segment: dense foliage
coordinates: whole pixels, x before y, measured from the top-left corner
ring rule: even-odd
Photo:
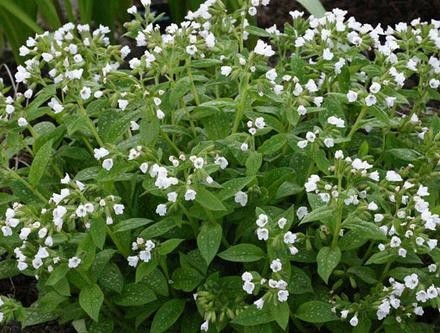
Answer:
[[[25,326],[55,319],[72,323],[78,332],[279,332],[283,331],[314,332],[320,327],[332,332],[435,332],[438,328],[440,251],[437,244],[440,207],[440,120],[431,104],[440,99],[439,21],[402,23],[386,28],[360,23],[337,8],[320,19],[294,12],[281,33],[275,26],[265,30],[249,25],[246,16],[254,16],[258,6],[268,5],[269,0],[242,1],[241,9],[227,14],[222,1],[208,0],[196,12],[189,12],[184,23],[170,25],[161,33],[149,8],[149,0],[143,0],[145,11],[127,10],[135,18],[126,24],[128,36],[134,39],[138,47],[110,45],[106,26],[93,31],[86,25],[66,24],[57,31],[30,37],[20,51],[28,60],[18,67],[13,87],[0,86],[1,173],[0,278],[23,274],[37,278],[39,298],[30,308],[5,295],[1,296],[0,321],[18,320]]]

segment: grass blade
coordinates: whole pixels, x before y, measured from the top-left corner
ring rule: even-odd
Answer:
[[[311,14],[316,17],[323,17],[325,13],[325,9],[319,0],[298,0],[299,3]]]

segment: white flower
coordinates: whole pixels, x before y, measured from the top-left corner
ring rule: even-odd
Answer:
[[[71,268],[77,268],[81,262],[81,259],[77,257],[73,257],[68,259],[68,267]]]
[[[332,138],[325,138],[324,141],[324,145],[328,148],[330,148],[334,146],[334,139]]]
[[[205,321],[201,324],[200,329],[202,331],[207,332],[209,328],[209,321],[207,320]]]
[[[306,192],[311,192],[316,191],[317,187],[317,182],[321,181],[320,180],[320,177],[316,175],[311,175],[308,180],[304,185]]]
[[[351,326],[355,327],[356,326],[357,326],[359,321],[358,320],[357,314],[355,314],[350,320],[349,322]]]
[[[378,206],[374,201],[369,203],[367,209],[368,207],[368,210],[374,211],[378,209]]]
[[[373,171],[375,172],[371,172],[368,177],[373,180],[375,181],[379,181],[380,179],[380,177],[378,171]]]
[[[95,148],[94,151],[94,158],[98,160],[108,155],[109,153],[110,152],[106,149],[101,147],[102,148]]]
[[[17,122],[19,127],[26,127],[28,124],[27,120],[25,118],[21,117],[20,117]]]
[[[200,157],[193,159],[193,165],[195,169],[199,169],[203,168],[204,163],[204,159]]]
[[[190,45],[186,47],[186,53],[192,56],[193,55],[197,52],[197,47],[193,45]]]
[[[5,107],[5,110],[7,114],[11,114],[15,111],[15,107],[13,105],[9,104],[8,103]]]
[[[298,208],[296,214],[299,220],[300,220],[305,217],[308,213],[308,211],[307,207],[303,206],[302,206]]]
[[[127,9],[127,13],[133,15],[137,13],[137,9],[136,6],[132,5],[134,6],[132,6]]]
[[[381,88],[381,85],[377,82],[373,82],[370,87],[369,89],[371,93],[375,94],[379,92]]]
[[[244,283],[242,287],[242,288],[246,293],[251,294],[252,294],[252,293],[255,288],[255,284],[252,282],[248,281],[244,281]]]
[[[190,201],[195,200],[196,194],[198,193],[192,189],[187,189],[184,195],[184,197],[186,201]]]
[[[243,281],[252,281],[253,277],[251,273],[249,272],[244,272],[241,277]]]
[[[218,154],[215,158],[214,164],[219,165],[221,169],[225,169],[228,165],[228,162],[226,158],[224,157],[218,156]]]
[[[429,196],[428,187],[426,187],[422,185],[420,185],[418,191],[417,190],[417,195],[421,197],[425,196]]]
[[[344,158],[344,154],[343,154],[342,150],[337,150],[335,153],[335,159],[342,159]]]
[[[64,106],[60,104],[56,98],[51,98],[50,102],[48,104],[49,107],[53,110],[56,115],[64,110]]]
[[[316,138],[316,136],[312,131],[311,133],[310,131],[306,133],[306,137],[307,141],[312,142],[314,142]]]
[[[265,127],[265,122],[263,117],[257,117],[254,122],[256,127],[256,128],[261,129]]]
[[[26,99],[30,99],[31,98],[33,94],[33,90],[29,88],[30,89],[28,89],[24,92],[24,96]]]
[[[374,214],[374,222],[379,223],[384,219],[384,215],[382,214]]]
[[[344,128],[345,126],[345,121],[342,119],[334,116],[330,116],[327,120],[328,123],[335,126],[339,128]]]
[[[177,192],[173,192],[175,191],[167,193],[167,197],[168,201],[172,202],[176,202],[178,196]]]
[[[391,171],[387,171],[385,179],[391,182],[398,182],[403,180],[401,176],[396,172],[392,170]]]
[[[298,148],[303,149],[307,147],[308,143],[308,141],[306,140],[299,140],[297,144]]]
[[[104,159],[102,163],[102,167],[106,170],[108,171],[112,169],[113,165],[113,159],[109,158],[105,159]]]
[[[232,69],[232,67],[228,66],[221,66],[221,73],[222,75],[227,76],[231,73]]]
[[[347,100],[351,103],[355,102],[357,100],[358,96],[358,95],[355,91],[349,90],[347,94],[346,93]]]
[[[88,87],[83,87],[80,92],[80,95],[83,100],[86,100],[90,98],[91,94],[91,89]]]
[[[118,105],[119,109],[124,110],[125,110],[128,105],[128,100],[124,99],[118,99]]]
[[[297,234],[295,234],[290,231],[289,231],[284,234],[283,240],[285,244],[294,244],[296,242],[297,238]]]
[[[377,102],[377,100],[375,96],[371,94],[370,94],[365,98],[365,102],[367,106],[371,106],[376,104]]]
[[[279,290],[277,294],[278,298],[279,303],[280,302],[284,302],[287,301],[289,294],[290,293],[286,290]]]
[[[124,211],[125,206],[122,204],[114,204],[113,207],[113,209],[116,215],[122,215]]]
[[[389,96],[385,98],[386,105],[389,107],[393,107],[395,103],[396,99],[396,97],[391,97]]]
[[[248,149],[248,144],[244,142],[244,143],[241,144],[240,149],[243,151],[247,151]]]
[[[121,48],[121,51],[120,49],[122,59],[123,59],[128,56],[131,52],[130,46],[126,45],[125,46]]]
[[[285,226],[287,222],[287,219],[283,217],[281,217],[277,222],[278,225],[280,229],[283,229]]]
[[[236,192],[234,197],[234,201],[239,204],[243,207],[246,206],[248,199],[248,194],[242,191],[237,191],[239,192]]]
[[[165,216],[167,212],[167,208],[166,204],[159,204],[157,207],[155,212],[159,215],[161,216]]]
[[[307,109],[302,105],[300,105],[297,109],[298,114],[301,116],[306,115],[307,113]]]
[[[440,85],[440,80],[436,79],[431,79],[429,82],[429,86],[433,89],[437,89]]]
[[[138,263],[139,259],[139,257],[137,256],[129,256],[127,257],[128,265],[132,267],[136,267]]]
[[[322,56],[324,60],[328,60],[329,61],[333,59],[334,55],[329,48],[327,48],[323,50],[323,52]]]
[[[254,7],[250,7],[248,10],[249,15],[251,16],[255,16],[257,12],[257,9]]]
[[[260,240],[264,240],[264,241],[268,240],[269,236],[269,232],[268,229],[264,228],[258,228],[257,231],[257,238]]]
[[[261,55],[268,57],[270,57],[274,55],[275,53],[272,49],[271,45],[269,45],[261,40],[259,39],[257,42],[257,43],[254,50],[255,53]]]
[[[275,69],[273,67],[271,70],[267,71],[265,75],[268,80],[273,81],[277,78],[277,73]]]
[[[259,300],[254,301],[254,303],[253,303],[259,311],[260,310],[263,308],[264,304],[264,299],[262,298],[257,299]]]
[[[141,4],[145,7],[147,7],[151,5],[151,0],[141,0]]]
[[[401,244],[401,239],[397,236],[393,236],[391,239],[390,243],[390,247],[395,248],[395,247],[399,247]]]
[[[282,270],[282,264],[280,259],[276,259],[271,262],[270,267],[273,272],[278,272]]]
[[[143,162],[140,166],[139,169],[140,167],[141,172],[145,174],[148,170],[149,165],[148,164],[147,162]]]
[[[268,216],[264,214],[259,214],[259,215],[256,221],[257,226],[262,227],[263,227],[267,224],[268,220]]]
[[[414,273],[410,275],[404,277],[404,282],[406,287],[410,289],[415,289],[419,282],[417,274]]]

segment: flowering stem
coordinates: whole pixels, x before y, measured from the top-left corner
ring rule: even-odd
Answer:
[[[339,236],[342,225],[342,217],[343,203],[340,199],[336,202],[338,203],[337,210],[337,215],[335,227],[332,240],[331,247],[333,248],[337,247]]]

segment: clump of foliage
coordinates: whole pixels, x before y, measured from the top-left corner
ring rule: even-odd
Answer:
[[[1,87],[1,198],[0,278],[23,274],[37,278],[38,300],[28,308],[6,295],[1,297],[1,321],[18,320],[25,326],[52,320],[71,322],[78,332],[274,332],[289,331],[314,332],[320,328],[333,332],[435,332],[438,328],[440,252],[438,248],[440,201],[440,120],[429,103],[439,99],[439,21],[402,23],[386,28],[359,23],[337,8],[321,18],[303,18],[301,12],[291,12],[292,18],[281,33],[275,26],[265,30],[249,25],[247,19],[269,0],[241,1],[240,9],[228,14],[222,1],[208,0],[179,25],[173,24],[161,32],[146,0],[144,13],[128,10],[135,18],[126,24],[128,36],[137,41],[136,53],[127,46],[110,45],[105,26],[93,31],[86,25],[67,24],[55,32],[30,37],[20,52],[26,56],[25,66],[18,66],[14,87]]]

